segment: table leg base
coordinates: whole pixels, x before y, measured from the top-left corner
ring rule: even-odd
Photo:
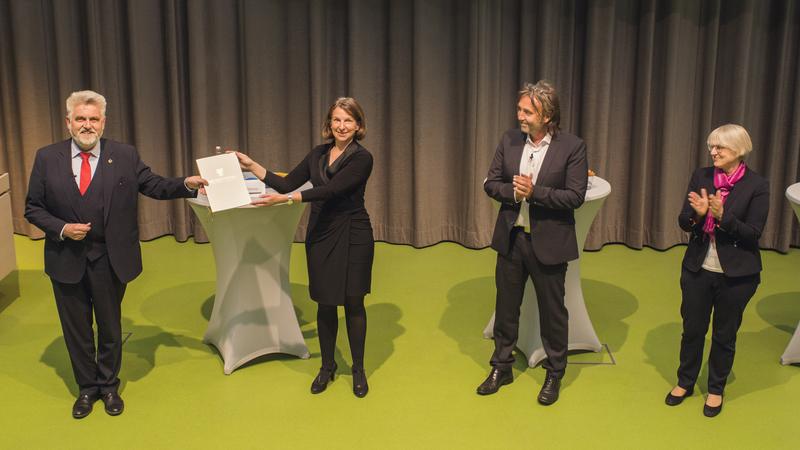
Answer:
[[[233,362],[234,355],[225,355],[220,347],[215,343],[204,339],[204,343],[214,346],[222,357],[224,363],[223,368],[224,375],[230,375],[238,368],[259,357],[271,354],[283,354],[297,357],[301,359],[310,359],[310,353],[307,349],[299,351],[293,351],[279,347],[271,347],[260,350],[238,358],[239,359]]]

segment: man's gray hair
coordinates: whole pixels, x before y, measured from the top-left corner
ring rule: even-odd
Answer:
[[[67,99],[66,104],[67,118],[70,119],[74,108],[80,105],[94,105],[100,108],[101,117],[105,117],[107,103],[104,96],[94,91],[87,90],[73,92]]]

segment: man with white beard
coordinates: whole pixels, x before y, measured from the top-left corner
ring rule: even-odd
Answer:
[[[106,98],[92,90],[71,93],[66,102],[66,123],[71,139],[50,145],[38,150],[30,177],[25,214],[27,220],[45,232],[45,271],[51,279],[61,326],[80,394],[72,407],[72,416],[77,419],[87,416],[98,399],[102,399],[109,415],[120,415],[125,405],[118,392],[122,352],[121,303],[127,284],[142,272],[137,219],[139,193],[158,199],[170,199],[196,196],[196,190],[208,183],[200,177],[165,178],[155,174],[143,163],[134,147],[102,138],[105,124]],[[97,346],[92,327],[93,315],[97,324]]]

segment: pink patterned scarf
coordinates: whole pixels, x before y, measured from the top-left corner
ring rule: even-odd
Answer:
[[[716,195],[720,197],[723,206],[726,199],[734,185],[744,176],[746,168],[745,163],[741,162],[731,175],[727,175],[724,171],[718,168],[714,168],[714,185],[716,189]],[[716,220],[710,210],[707,213],[703,229],[706,234],[713,240]]]

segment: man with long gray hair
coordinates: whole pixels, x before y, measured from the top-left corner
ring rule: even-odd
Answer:
[[[517,342],[520,308],[527,279],[532,279],[538,301],[541,335],[547,359],[542,363],[548,374],[538,396],[539,404],[550,405],[558,400],[561,379],[565,374],[568,339],[568,312],[565,306],[565,278],[568,262],[579,257],[575,228],[574,212],[584,201],[587,185],[586,145],[580,138],[559,130],[560,110],[557,92],[551,83],[543,80],[533,85],[527,83],[518,94],[517,117],[520,127],[508,130],[503,136],[492,160],[484,186],[486,193],[501,204],[491,245],[498,253],[496,268],[496,305],[494,331],[495,349],[490,361],[491,373],[476,391],[481,395],[495,394],[500,387],[513,381],[512,366],[514,361],[513,350]]]
[[[125,407],[118,391],[122,355],[121,304],[126,285],[142,272],[142,263],[137,221],[139,193],[158,199],[170,199],[196,196],[196,190],[208,183],[197,175],[184,178],[165,178],[155,174],[143,163],[134,147],[102,138],[106,119],[106,98],[92,90],[71,93],[66,102],[66,127],[72,138],[38,150],[30,178],[25,214],[27,220],[45,232],[45,271],[51,279],[62,330],[79,391],[71,413],[75,419],[87,416],[98,399],[102,399],[109,415],[120,415]],[[97,346],[92,326],[93,315],[97,324]]]

